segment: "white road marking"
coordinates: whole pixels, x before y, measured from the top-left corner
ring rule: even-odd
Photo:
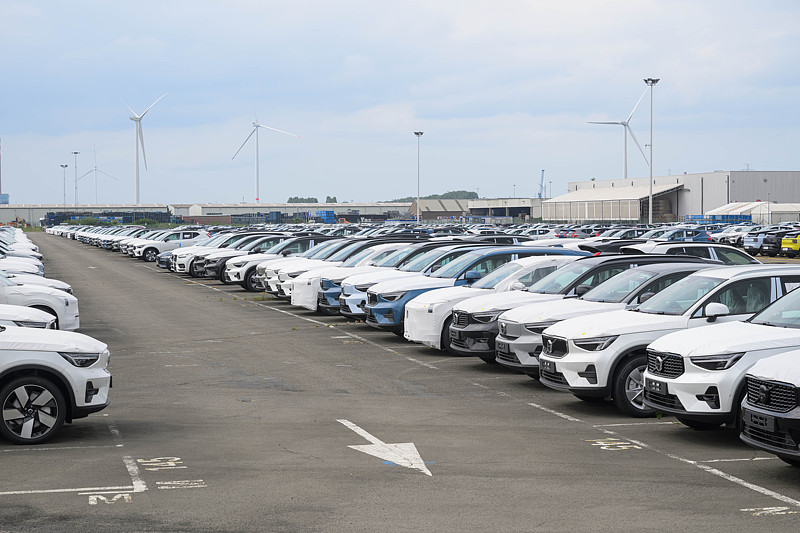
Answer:
[[[84,493],[97,493],[101,491],[107,493],[111,492],[115,493],[132,491],[134,487],[131,485],[126,486],[106,487],[75,488],[61,489],[28,490],[26,491],[12,491],[0,492],[0,496],[11,495],[40,494],[65,493],[73,492]]]
[[[418,470],[427,475],[432,477],[431,473],[425,465],[418,451],[413,443],[404,443],[388,444],[370,434],[358,426],[347,420],[343,419],[336,420],[373,444],[367,445],[350,445],[348,447],[393,463],[404,467]]]
[[[604,424],[593,425],[592,427],[598,428],[607,427],[615,427],[632,426],[655,425],[675,425],[677,422],[665,421],[663,422],[644,422],[626,423]]]
[[[699,461],[700,463],[704,463],[708,464],[708,463],[731,462],[747,462],[767,460],[777,460],[779,457],[750,457],[752,458],[729,459],[723,459],[711,460]]]
[[[554,415],[569,421],[576,422],[584,422],[579,419],[563,413],[547,408],[538,404],[532,403],[527,404],[536,408]]]
[[[82,449],[109,448],[119,447],[122,445],[99,445],[97,446],[73,446],[42,448],[32,447],[34,448],[15,448],[0,450],[0,453],[28,452],[35,451],[33,452],[46,451],[71,450]]]

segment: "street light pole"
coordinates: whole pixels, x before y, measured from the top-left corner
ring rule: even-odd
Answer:
[[[653,88],[660,79],[647,78],[643,80],[650,89],[650,148],[649,171],[649,186],[648,209],[648,224],[652,224],[653,220],[653,200],[652,196],[653,184]]]
[[[63,172],[63,205],[66,206],[66,168],[69,166],[66,164],[61,164],[60,167],[62,168]]]
[[[420,139],[424,132],[420,131],[416,131],[413,133],[417,136],[418,142],[418,160],[417,191],[416,214],[416,220],[418,225],[420,222]]]
[[[74,188],[75,186],[74,202],[77,206],[78,202],[78,188],[77,165],[77,155],[81,152],[74,151],[70,153],[74,154],[74,173],[75,179]]]

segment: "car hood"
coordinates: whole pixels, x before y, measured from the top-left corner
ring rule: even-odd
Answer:
[[[9,286],[5,287],[6,296],[19,295],[43,295],[43,294],[55,297],[71,299],[75,297],[61,290],[49,286],[28,284],[29,285],[18,284],[20,285]]]
[[[278,254],[270,253],[260,253],[256,254],[248,254],[245,256],[239,256],[239,262],[245,261],[248,263],[256,261],[267,261],[273,259],[282,259],[287,258]]]
[[[550,301],[562,299],[564,295],[558,294],[549,294],[533,293],[525,291],[511,291],[500,293],[492,293],[471,298],[460,303],[455,306],[456,309],[470,313],[492,310],[505,309],[510,309],[534,302]]]
[[[422,276],[422,274],[417,272],[410,272],[394,270],[387,270],[387,271],[360,273],[362,274],[355,274],[344,279],[342,283],[355,286],[370,283],[374,284],[389,280],[395,279],[408,278],[418,276]]]
[[[779,381],[791,384],[796,387],[800,387],[800,350],[792,350],[783,353],[759,360],[747,371],[747,374],[762,380],[771,381]]]
[[[260,268],[262,266],[267,269],[278,270],[285,268],[290,268],[296,265],[300,265],[306,262],[321,262],[318,260],[314,260],[306,258],[297,258],[299,257],[290,258],[280,257],[282,258],[269,259],[259,264]]]
[[[493,289],[487,289],[475,288],[468,286],[457,286],[453,287],[445,287],[426,292],[413,299],[409,304],[420,305],[431,305],[456,302],[471,298],[489,294]]]
[[[32,274],[10,274],[9,278],[13,281],[21,285],[28,285],[47,286],[62,290],[70,289],[70,285],[62,281],[50,278],[44,278],[44,277]]]
[[[229,258],[247,255],[248,252],[243,250],[234,250],[224,249],[219,251],[213,252],[205,255],[205,259],[211,261],[226,257]]]
[[[547,329],[547,334],[567,338],[592,337],[610,335],[633,334],[646,331],[657,331],[664,330],[685,329],[687,324],[687,318],[683,316],[649,314],[625,310],[621,310],[596,315],[589,320],[578,317],[562,321]]]
[[[0,319],[5,320],[27,321],[48,322],[56,318],[52,315],[44,311],[24,306],[16,305],[0,304]]]
[[[50,330],[34,328],[14,327],[8,326],[0,334],[0,349],[7,350],[65,352],[90,353],[102,353],[107,349],[107,345],[93,338],[83,334],[59,330]]]
[[[368,291],[381,294],[382,293],[400,291],[408,291],[430,289],[453,286],[456,280],[455,278],[434,278],[426,276],[418,276],[418,277],[389,280],[375,284]]]
[[[510,310],[503,314],[503,319],[514,322],[521,323],[540,322],[552,320],[563,320],[587,314],[593,314],[603,312],[607,312],[624,309],[626,303],[595,302],[572,298],[553,301],[540,301],[520,306]]]
[[[666,335],[650,345],[653,350],[678,354],[684,356],[706,355],[764,350],[791,350],[800,347],[800,329],[775,327],[745,322],[729,322],[715,325],[704,326]]]
[[[348,267],[337,266],[333,267],[326,267],[314,269],[307,272],[298,277],[306,278],[311,277],[323,279],[327,279],[338,282],[352,275],[360,273],[371,272],[377,270],[383,270],[383,268],[374,266]]]

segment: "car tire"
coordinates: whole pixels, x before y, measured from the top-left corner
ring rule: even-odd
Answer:
[[[705,431],[715,429],[720,427],[721,423],[699,421],[678,416],[675,418],[681,423],[693,429],[700,431]]]
[[[155,248],[148,248],[143,252],[142,257],[145,262],[155,262],[157,258],[158,252]]]
[[[243,282],[242,283],[243,288],[250,292],[260,292],[260,289],[256,286],[257,280],[257,268],[253,267],[245,273]]]
[[[442,330],[440,334],[440,349],[448,353],[452,353],[451,346],[449,329],[452,322],[452,316],[448,316],[443,325]]]
[[[188,269],[188,271],[191,277],[199,278],[200,276],[196,269],[195,261],[194,260],[189,264]]]
[[[635,418],[642,418],[655,416],[655,410],[646,407],[643,402],[644,392],[644,386],[643,373],[647,366],[646,355],[637,355],[624,362],[615,374],[613,384],[613,399],[616,406],[624,413]]]
[[[64,423],[67,407],[65,399],[59,388],[50,380],[37,376],[22,376],[7,382],[0,390],[0,402],[4,415],[0,427],[0,434],[13,443],[29,445],[41,443],[55,435]]]

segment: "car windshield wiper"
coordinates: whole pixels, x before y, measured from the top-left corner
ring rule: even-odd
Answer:
[[[755,324],[770,326],[772,327],[791,328],[795,328],[799,327],[795,325],[794,326],[783,324],[774,323],[774,322],[761,321],[759,322],[751,322]]]

